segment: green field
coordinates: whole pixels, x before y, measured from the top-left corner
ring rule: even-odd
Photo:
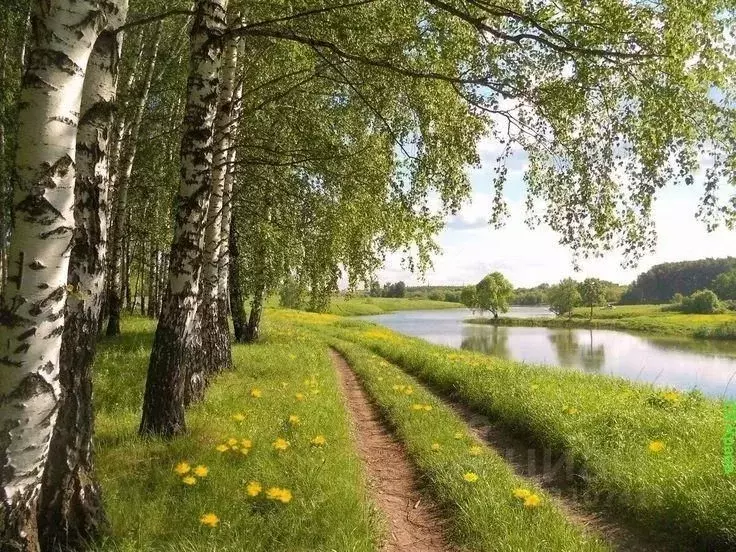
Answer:
[[[383,515],[372,503],[350,431],[345,403],[328,350],[333,346],[343,354],[405,449],[425,489],[447,516],[447,537],[462,550],[600,551],[618,547],[572,517],[536,480],[516,475],[500,451],[478,440],[445,399],[485,415],[530,449],[568,455],[576,472],[572,492],[583,511],[653,536],[666,526],[677,543],[673,549],[732,550],[736,543],[736,479],[723,474],[721,439],[723,432],[722,404],[693,393],[685,394],[600,376],[534,366],[428,344],[358,320],[286,310],[267,309],[263,340],[254,345],[234,345],[234,370],[219,377],[209,389],[205,401],[188,411],[188,434],[166,441],[139,438],[136,432],[154,321],[127,317],[122,338],[103,341],[95,367],[96,458],[112,532],[98,548],[102,551],[290,550],[378,550],[387,537]],[[520,488],[539,497],[539,506],[526,509],[514,495]],[[199,465],[207,468],[206,476],[194,475],[194,485],[185,481]],[[200,522],[207,513],[217,517],[216,528]],[[278,438],[289,442],[287,450],[275,449]],[[182,462],[187,474],[174,472]]]
[[[687,314],[664,310],[665,305],[635,305],[631,306],[618,306],[612,309],[603,307],[593,308],[593,319],[589,320],[590,308],[576,308],[571,318],[564,317],[550,318],[515,318],[509,317],[469,319],[468,323],[511,326],[574,327],[625,330],[688,337],[727,339],[736,339],[736,312],[713,314]]]
[[[397,311],[416,310],[436,310],[441,309],[464,308],[463,304],[417,298],[392,298],[370,297],[347,297],[342,296],[334,298],[331,302],[328,313],[343,316],[371,315]]]

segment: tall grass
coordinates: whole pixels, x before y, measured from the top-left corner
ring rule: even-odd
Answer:
[[[141,319],[125,319],[123,336],[103,343],[95,366],[96,446],[97,465],[112,534],[98,548],[105,551],[250,551],[375,550],[380,533],[378,519],[367,501],[361,468],[350,436],[343,403],[326,347],[291,330],[269,328],[262,344],[233,347],[235,370],[219,377],[209,389],[205,401],[188,411],[188,434],[171,440],[143,439],[137,436],[141,399],[154,323]],[[209,474],[188,487],[172,469],[181,462],[208,467]],[[243,438],[253,441],[247,455],[231,449],[222,453],[215,449],[232,437],[241,449]],[[287,488],[293,495],[288,503],[263,497],[269,487]],[[221,521],[213,529],[200,523],[201,515],[214,512]],[[257,480],[264,488],[256,498],[246,494],[246,483]],[[279,452],[271,445],[279,436],[289,441],[289,449]],[[326,444],[318,447],[310,442],[317,435],[325,436]],[[291,414],[299,417],[298,426],[288,422]],[[261,397],[250,396],[253,388],[261,390]]]
[[[668,392],[610,377],[549,368],[541,368],[429,344],[420,340],[408,338],[377,326],[356,321],[342,321],[330,326],[321,324],[319,331],[362,345],[397,364],[440,393],[451,395],[532,442],[572,457],[580,469],[583,486],[590,498],[645,527],[668,527],[686,541],[707,550],[733,550],[736,545],[736,481],[723,472],[721,440],[724,426],[721,403],[698,395]]]
[[[332,339],[331,344],[343,354],[364,384],[366,389],[406,447],[407,452],[430,491],[449,516],[451,539],[464,550],[509,552],[558,550],[568,552],[610,550],[599,539],[583,532],[580,527],[571,524],[548,496],[531,481],[515,476],[503,459],[496,453],[471,436],[468,426],[450,409],[404,372],[378,356],[354,344]],[[541,497],[541,503],[534,507],[525,507],[523,501],[512,494],[517,489],[524,489]],[[478,480],[470,483],[464,479],[465,474],[477,474]]]

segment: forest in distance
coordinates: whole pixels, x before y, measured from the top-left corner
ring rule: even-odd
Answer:
[[[652,268],[627,288],[589,277],[518,291],[500,272],[492,272],[456,290],[426,290],[426,303],[402,282],[375,282],[390,255],[415,274],[430,273],[442,230],[474,197],[483,142],[494,147],[483,190],[490,196],[489,226],[496,229],[509,219],[510,188],[522,185],[529,225],[552,232],[577,260],[618,250],[631,264],[656,248],[654,201],[667,189],[699,188],[693,211],[708,230],[736,226],[732,185],[736,180],[736,0],[528,0],[2,0],[0,12],[0,552],[156,552],[357,550],[475,550],[593,552],[654,549],[726,551],[736,548],[736,489],[726,400],[680,389],[557,370],[536,370],[522,362],[434,345],[349,316],[339,288],[365,289],[375,306],[468,307],[500,318],[514,300],[551,304],[560,322],[605,315],[606,303],[632,303],[664,325],[676,320],[726,320],[736,299],[736,262],[731,258],[670,263]],[[568,463],[568,474],[556,479],[517,459],[551,455]],[[736,326],[687,326],[684,331],[733,338]],[[516,458],[503,454],[503,442],[515,443]]]

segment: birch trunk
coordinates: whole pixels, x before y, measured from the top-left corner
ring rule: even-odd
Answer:
[[[186,376],[190,373],[187,363],[201,344],[195,329],[197,302],[202,261],[203,233],[208,209],[212,167],[213,126],[217,110],[219,67],[225,23],[227,0],[198,0],[191,35],[190,66],[181,150],[181,179],[174,225],[174,235],[169,262],[169,274],[164,302],[153,345],[146,384],[140,433],[167,436],[179,434],[185,431],[184,396]]]
[[[3,370],[0,387],[0,497],[3,506],[0,539],[3,550],[38,551],[37,504],[51,437],[56,421],[61,390],[59,378],[59,361],[65,317],[64,308],[74,214],[75,155],[78,117],[86,68],[94,43],[106,24],[118,25],[125,14],[124,0],[102,2],[89,0],[36,0],[33,4],[31,32],[28,44],[27,65],[21,92],[16,170],[18,176],[14,192],[14,230],[9,251],[10,277],[2,298],[0,324],[0,360]]]
[[[242,282],[240,277],[238,261],[239,255],[239,250],[237,242],[237,224],[235,219],[232,219],[229,231],[229,250],[230,254],[229,271],[229,295],[233,321],[235,341],[240,343],[245,342],[248,321],[244,305],[244,298]]]
[[[39,511],[39,531],[44,550],[73,549],[97,539],[106,525],[99,487],[93,475],[92,437],[93,425],[91,369],[97,344],[97,332],[103,296],[106,261],[109,175],[108,168],[108,142],[111,132],[118,64],[121,45],[120,34],[104,31],[98,39],[89,61],[83,90],[76,150],[75,231],[69,266],[68,285],[74,288],[67,298],[60,359],[60,375],[62,398],[44,475]]]
[[[228,335],[223,336],[218,318],[219,264],[222,221],[223,194],[228,167],[228,159],[230,150],[234,78],[237,59],[237,40],[233,38],[228,40],[224,48],[217,114],[214,125],[214,138],[211,185],[207,219],[205,229],[201,281],[201,288],[197,310],[198,319],[198,329],[201,336],[201,347],[198,361],[190,364],[191,371],[187,379],[186,404],[202,399],[208,380],[212,375],[232,365]]]
[[[136,107],[131,125],[117,170],[115,209],[111,235],[110,280],[108,287],[109,291],[108,302],[108,323],[106,332],[108,336],[120,335],[120,318],[125,290],[123,272],[124,239],[126,234],[127,200],[128,190],[137,151],[138,137],[156,66],[162,33],[162,24],[158,23],[150,60],[146,70],[142,90]]]

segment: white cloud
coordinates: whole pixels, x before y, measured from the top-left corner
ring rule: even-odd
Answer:
[[[472,200],[457,216],[448,220],[448,226],[437,238],[443,253],[434,257],[434,269],[427,274],[424,281],[400,267],[400,255],[389,256],[385,268],[377,274],[381,282],[403,280],[410,284],[425,284],[445,285],[474,283],[490,271],[500,270],[517,286],[530,286],[545,282],[554,282],[571,275],[577,279],[593,276],[626,284],[656,263],[732,255],[736,254],[736,235],[724,229],[711,233],[706,232],[705,225],[695,219],[699,190],[695,188],[668,188],[662,191],[654,209],[658,241],[655,253],[642,258],[637,269],[622,269],[620,255],[610,254],[604,257],[581,262],[581,272],[574,273],[571,251],[558,244],[558,235],[546,226],[529,229],[524,222],[524,209],[521,198],[509,199],[511,217],[502,229],[491,228],[487,223],[491,207],[492,196],[488,190],[491,177],[487,170],[473,171],[473,179],[476,184]],[[484,153],[488,154],[494,149],[490,143],[480,144]]]

